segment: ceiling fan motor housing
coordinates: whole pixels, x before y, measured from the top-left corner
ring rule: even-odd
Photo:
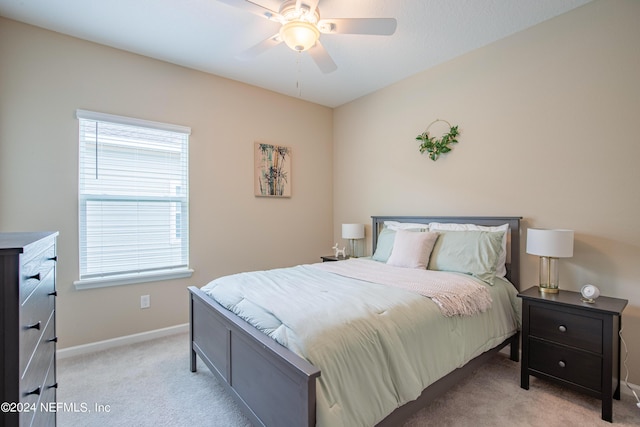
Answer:
[[[308,22],[312,24],[316,24],[320,20],[319,9],[316,7],[312,12],[308,5],[304,4],[300,4],[300,8],[296,8],[296,0],[291,0],[283,3],[280,8],[279,13],[288,21],[301,21]]]

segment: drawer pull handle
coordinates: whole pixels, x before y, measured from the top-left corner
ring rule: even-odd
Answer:
[[[561,362],[560,360],[558,364],[561,368],[565,368],[566,367],[566,363],[565,362],[561,360]]]
[[[26,326],[26,329],[35,329],[40,330],[41,326],[41,321],[37,321],[39,322],[29,325]]]
[[[34,395],[32,394],[39,395],[41,394],[41,389],[42,388],[38,387],[37,388],[29,392],[25,393],[25,396]]]
[[[58,388],[58,384],[57,382],[49,386],[47,386],[47,389],[54,388],[58,389],[56,388]]]
[[[567,330],[566,326],[562,325],[560,325],[558,329],[561,332],[566,332]]]
[[[48,260],[53,261],[57,261],[57,256],[53,256],[53,257],[48,258]]]
[[[39,271],[38,273],[37,273],[33,275],[28,277],[28,279],[34,279],[39,281],[41,280],[41,276]]]
[[[52,342],[56,343],[58,342],[58,338],[57,336],[53,338],[52,338],[46,341],[48,342]]]
[[[48,293],[48,296],[57,296],[57,291],[53,291],[53,292]]]

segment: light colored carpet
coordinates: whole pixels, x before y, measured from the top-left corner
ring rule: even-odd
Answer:
[[[249,427],[249,423],[203,363],[198,359],[198,371],[192,374],[189,369],[189,346],[187,334],[179,334],[159,339],[58,361],[58,401],[64,404],[58,413],[58,427],[126,426],[219,427]],[[412,417],[404,427],[451,426],[459,427],[506,426],[543,426],[547,427],[594,426],[612,426],[600,418],[600,402],[596,399],[570,391],[532,377],[530,391],[519,388],[519,364],[511,361],[502,352],[445,395],[437,399]],[[624,393],[621,401],[614,401],[614,426],[640,426],[640,412],[632,396]]]

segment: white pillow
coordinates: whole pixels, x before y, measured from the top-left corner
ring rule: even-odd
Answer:
[[[495,275],[502,278],[506,276],[507,246],[507,242],[509,235],[509,224],[505,224],[498,226],[483,226],[474,224],[442,223],[433,222],[429,224],[429,230],[436,231],[489,231],[493,232],[500,231],[504,231],[504,235],[502,240],[501,251],[498,258]]]
[[[396,231],[399,230],[410,230],[428,231],[428,224],[420,223],[405,223],[394,221],[385,221],[384,224],[385,228]]]
[[[397,230],[392,251],[387,264],[399,267],[412,268],[417,268],[426,269],[429,262],[429,257],[438,237],[438,233],[426,232],[419,232],[404,230]]]

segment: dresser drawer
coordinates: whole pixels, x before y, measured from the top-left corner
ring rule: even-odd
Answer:
[[[50,341],[55,332],[54,323],[55,325],[55,312],[52,312],[45,329],[34,353],[28,362],[27,366],[20,379],[20,401],[39,411],[40,397],[45,393],[47,385],[46,382],[49,368],[55,356],[55,342]],[[21,425],[31,425],[31,420],[34,415],[34,410],[28,413],[24,412],[20,413],[20,421]]]
[[[57,258],[56,257],[56,249],[55,244],[47,247],[33,258],[22,266],[21,270],[22,281],[20,287],[20,304],[23,304],[25,300],[29,297],[34,290],[46,276],[50,274],[55,267]]]
[[[55,307],[55,296],[51,295],[55,290],[55,276],[52,271],[47,274],[22,305],[20,313],[20,329],[19,333],[20,345],[20,373],[24,372],[25,367],[31,357],[53,311]]]
[[[544,373],[563,380],[571,382],[595,391],[601,391],[602,359],[596,355],[582,351],[565,347],[548,342],[531,339],[529,351],[529,368]]]
[[[530,324],[530,335],[541,338],[597,353],[602,355],[602,331],[603,327],[602,322],[599,318],[595,318],[568,313],[533,305],[530,308],[529,322]]]
[[[55,407],[57,387],[55,372],[55,361],[52,357],[49,367],[47,376],[37,409],[30,427],[47,427],[54,426],[56,422],[56,412],[57,408]]]
[[[20,382],[20,393],[23,402],[36,402],[43,391],[43,388],[50,364],[52,359],[55,355],[55,343],[53,340],[55,333],[55,318],[54,320],[55,312],[52,312],[41,338],[38,343],[36,350],[28,362],[26,368],[21,377]]]

